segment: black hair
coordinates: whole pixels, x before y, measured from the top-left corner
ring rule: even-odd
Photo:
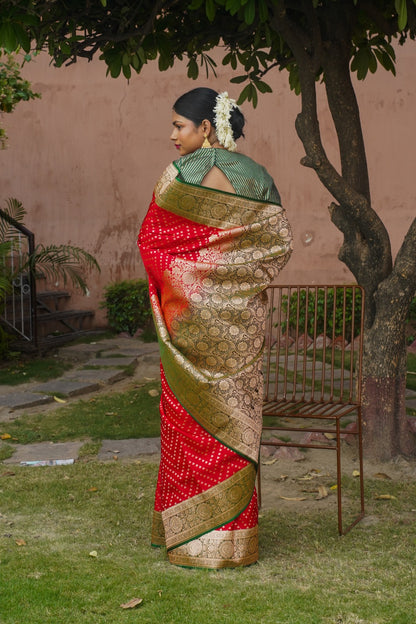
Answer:
[[[173,109],[177,114],[191,120],[198,127],[204,119],[210,120],[215,129],[215,124],[214,120],[215,116],[214,110],[218,94],[215,90],[204,87],[198,87],[184,94],[176,100]],[[244,137],[243,129],[245,121],[244,116],[238,108],[232,108],[230,116],[230,122],[234,140],[242,136]]]

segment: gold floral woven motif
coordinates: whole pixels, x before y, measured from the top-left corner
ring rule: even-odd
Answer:
[[[250,501],[253,493],[256,475],[256,470],[253,464],[249,464],[226,480],[200,494],[171,507],[161,513],[164,527],[166,547],[171,549],[209,531],[214,527],[224,525],[240,514]]]
[[[217,231],[198,253],[198,259],[192,262],[178,255],[164,277],[170,297],[160,304],[156,295],[151,299],[161,344],[161,359],[169,385],[180,403],[206,430],[223,443],[254,462],[257,462],[261,430],[262,377],[261,364],[266,311],[264,289],[287,261],[291,247],[291,231],[284,212],[280,206],[216,192],[211,189],[184,184],[173,177],[177,169],[171,165],[156,188],[156,200],[162,208],[203,224],[227,227]]]
[[[258,557],[258,526],[248,529],[243,529],[231,531],[212,531],[190,542],[169,551],[168,556],[171,563],[182,566],[191,567],[202,567],[216,569],[249,565],[257,561]]]

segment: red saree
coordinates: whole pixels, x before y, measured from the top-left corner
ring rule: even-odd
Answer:
[[[153,199],[139,235],[139,246],[149,279],[150,298],[160,345],[162,389],[161,405],[161,461],[156,492],[152,537],[153,545],[166,545],[170,562],[181,566],[218,568],[252,564],[258,559],[256,473],[261,431],[262,377],[262,354],[265,319],[264,290],[287,261],[290,251],[290,228],[280,205],[245,198],[182,182],[177,179],[178,170],[171,164],[156,186]]]

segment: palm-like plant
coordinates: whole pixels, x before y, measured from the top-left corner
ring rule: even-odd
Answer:
[[[23,273],[30,273],[34,276],[42,275],[50,279],[61,279],[65,285],[69,279],[75,287],[79,287],[83,292],[87,293],[87,286],[84,275],[87,270],[95,268],[100,271],[99,264],[93,256],[80,247],[69,245],[48,245],[38,244],[30,253],[26,252],[20,255],[15,266],[11,267],[10,259],[16,238],[16,231],[13,225],[13,221],[23,225],[23,220],[26,212],[21,202],[14,198],[9,198],[0,215],[0,302],[11,288],[12,280]]]

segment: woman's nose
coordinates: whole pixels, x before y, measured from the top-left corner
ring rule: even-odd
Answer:
[[[170,136],[170,140],[175,140],[177,135],[177,131],[178,130],[174,129],[171,134]]]

